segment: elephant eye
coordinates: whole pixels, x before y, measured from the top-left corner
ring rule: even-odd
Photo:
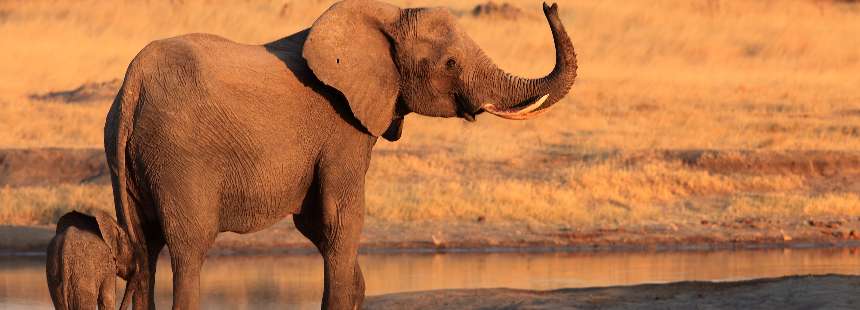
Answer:
[[[449,69],[453,69],[455,68],[457,64],[455,59],[453,58],[449,58],[446,62],[446,68]]]

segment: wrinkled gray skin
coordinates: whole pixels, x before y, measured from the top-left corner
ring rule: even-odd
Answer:
[[[324,309],[353,309],[361,306],[364,296],[364,283],[357,259],[358,243],[364,215],[365,174],[378,136],[394,141],[399,138],[404,116],[412,112],[425,116],[475,118],[486,102],[512,111],[546,94],[548,98],[536,111],[546,110],[568,92],[576,74],[575,54],[554,7],[544,7],[556,45],[556,68],[542,79],[522,79],[500,71],[459,27],[449,10],[438,8],[402,9],[376,1],[352,0],[333,5],[310,28],[262,46],[240,44],[212,35],[194,34],[153,42],[143,49],[130,64],[122,87],[108,115],[105,130],[105,147],[111,172],[118,217],[136,246],[138,273],[133,281],[140,285],[134,298],[135,309],[152,308],[156,256],[166,243],[172,256],[174,309],[195,309],[199,307],[199,278],[203,260],[219,231],[246,233],[262,230],[292,214],[297,229],[314,243],[324,259]]]
[[[47,254],[46,275],[51,298],[56,309],[115,309],[115,277],[129,278],[132,269],[131,260],[132,256],[131,245],[124,231],[110,215],[102,211],[94,211],[93,216],[73,211],[62,216],[58,222],[55,235],[48,247]]]

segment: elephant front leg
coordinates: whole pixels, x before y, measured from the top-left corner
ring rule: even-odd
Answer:
[[[303,207],[302,213],[294,216],[294,221],[298,229],[316,245],[324,260],[324,289],[322,303],[322,309],[359,309],[363,303],[365,290],[364,281],[357,258],[358,254],[359,241],[364,217],[363,189],[359,189],[350,193],[341,192],[345,188],[341,187],[333,194],[323,189],[319,195],[306,201]]]
[[[339,250],[335,250],[323,255],[324,259],[325,280],[322,304],[322,309],[358,309],[363,301],[364,297],[364,284],[357,258],[357,246],[352,246],[352,244],[358,244],[358,238],[344,237],[343,244],[343,253]]]

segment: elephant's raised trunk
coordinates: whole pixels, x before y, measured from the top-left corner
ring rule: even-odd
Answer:
[[[535,79],[527,79],[511,75],[493,65],[486,75],[489,80],[485,82],[491,89],[491,94],[485,97],[489,102],[481,102],[481,109],[489,113],[508,119],[528,119],[546,112],[550,107],[565,96],[573,84],[577,73],[577,62],[574,47],[565,30],[558,15],[558,9],[556,4],[549,6],[544,2],[544,11],[552,31],[556,53],[556,63],[554,69],[546,77]]]

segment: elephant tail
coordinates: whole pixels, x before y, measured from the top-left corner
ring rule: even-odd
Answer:
[[[130,175],[132,166],[127,161],[127,143],[132,135],[135,115],[141,98],[143,81],[140,62],[140,54],[131,63],[128,68],[122,85],[107,115],[104,131],[104,146],[111,177],[117,221],[126,231],[132,246],[135,250],[145,248],[146,244],[143,234],[142,222],[134,207],[133,186],[135,181]]]
[[[134,175],[133,163],[129,161],[128,147],[127,143],[132,136],[136,115],[141,106],[141,101],[144,95],[142,62],[144,57],[139,54],[131,63],[128,68],[122,85],[107,115],[104,131],[104,146],[112,183],[115,209],[118,223],[126,231],[132,252],[131,266],[140,266],[146,264],[148,259],[147,246],[144,233],[142,213],[139,207],[141,196],[145,191],[140,188]],[[133,268],[128,277],[120,308],[125,309],[130,303],[130,297],[139,285],[145,275],[139,274],[137,268]]]
[[[132,164],[128,162],[127,143],[131,137],[135,121],[135,115],[142,97],[143,74],[141,66],[141,57],[139,54],[131,63],[128,68],[122,85],[106,117],[104,132],[104,146],[111,177],[117,222],[126,231],[132,252],[132,266],[139,265],[146,256],[146,243],[143,230],[143,222],[135,205],[135,198],[140,196],[135,191],[137,186],[132,174]],[[135,281],[137,275],[133,272],[128,279],[120,310],[126,308],[131,289],[139,281]]]

